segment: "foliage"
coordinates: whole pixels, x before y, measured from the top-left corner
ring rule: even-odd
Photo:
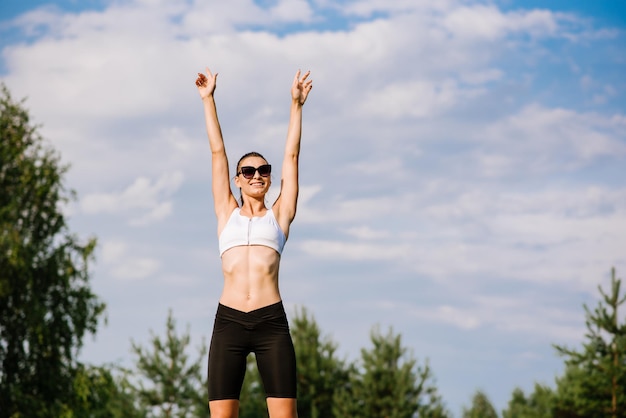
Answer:
[[[335,416],[340,417],[357,416],[363,418],[410,418],[418,415],[422,417],[442,417],[447,416],[435,388],[430,382],[431,372],[428,363],[423,367],[419,366],[416,359],[402,345],[400,335],[395,335],[391,329],[383,336],[375,326],[370,335],[373,346],[370,350],[362,349],[360,364],[349,367],[349,383],[335,394],[333,411]]]
[[[556,398],[555,392],[551,388],[539,384],[535,384],[534,391],[527,397],[520,388],[516,388],[513,392],[511,400],[509,401],[508,408],[503,411],[503,418],[553,418]]]
[[[498,415],[494,407],[487,396],[483,391],[479,390],[475,392],[475,393],[472,399],[472,404],[469,410],[464,408],[463,414],[463,418],[498,418]]]
[[[247,359],[247,368],[246,373],[242,387],[240,398],[239,418],[265,418],[269,417],[266,403],[264,390],[258,370],[255,357],[254,355],[249,355]]]
[[[147,417],[205,417],[209,416],[205,382],[202,377],[202,365],[207,353],[206,343],[199,348],[199,355],[196,360],[190,362],[186,351],[191,341],[189,330],[178,337],[176,332],[175,322],[170,309],[166,324],[166,337],[164,341],[152,332],[151,351],[132,342],[132,351],[137,357],[136,367],[141,379],[132,385],[132,389],[140,404],[148,411]]]
[[[115,366],[90,367],[82,366],[78,368],[74,384],[76,398],[74,402],[73,416],[79,418],[144,418],[147,412],[138,405],[127,379],[123,376],[115,377],[112,370],[118,370]]]
[[[74,197],[73,192],[65,189],[62,179],[68,167],[60,165],[60,159],[55,151],[44,143],[35,126],[30,123],[29,115],[22,102],[14,103],[6,86],[2,85],[0,91],[0,370],[0,417],[55,417],[72,416],[72,403],[75,398],[74,382],[80,367],[76,361],[85,333],[95,333],[99,318],[104,310],[104,305],[90,289],[88,268],[96,243],[95,238],[82,243],[70,233],[61,207]]]
[[[298,417],[303,418],[324,418],[333,416],[332,412],[334,395],[339,388],[345,387],[348,381],[348,371],[344,362],[336,357],[337,345],[328,338],[322,338],[320,329],[312,315],[310,316],[305,308],[301,308],[296,314],[291,329],[297,360],[298,396]]]
[[[604,292],[601,286],[597,286],[602,297],[593,312],[585,305],[587,333],[585,337],[587,341],[580,351],[556,345],[557,351],[566,358],[567,372],[562,378],[557,380],[557,388],[558,398],[557,413],[564,416],[596,417],[599,413],[611,418],[626,417],[626,321],[619,323],[618,309],[626,301],[626,297],[620,294],[621,280],[617,279],[615,269],[612,269],[610,294]]]

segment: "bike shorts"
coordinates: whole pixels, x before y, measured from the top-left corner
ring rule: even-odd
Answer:
[[[247,313],[219,304],[215,319],[208,360],[208,385],[209,401],[228,399],[239,399],[246,370],[246,361],[248,354],[254,353],[266,396],[280,398],[297,398],[296,361],[294,348],[285,311],[282,301]]]

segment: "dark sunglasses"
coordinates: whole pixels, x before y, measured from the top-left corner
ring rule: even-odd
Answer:
[[[266,164],[260,166],[256,168],[251,166],[245,166],[241,167],[237,175],[242,174],[244,178],[249,179],[254,177],[256,171],[258,171],[259,175],[263,177],[268,177],[271,173],[271,164]]]

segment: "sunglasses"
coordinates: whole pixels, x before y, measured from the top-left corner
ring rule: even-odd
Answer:
[[[245,166],[241,167],[237,175],[241,174],[245,179],[250,179],[254,177],[256,171],[258,171],[259,175],[263,177],[268,177],[271,173],[271,164],[266,164],[260,166],[256,168],[251,166]]]

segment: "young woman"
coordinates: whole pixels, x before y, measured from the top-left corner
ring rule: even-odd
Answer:
[[[238,417],[240,392],[246,368],[246,356],[254,351],[266,394],[270,418],[297,418],[296,401],[296,377],[295,354],[279,289],[278,281],[281,253],[289,234],[289,228],[295,216],[298,192],[298,163],[300,148],[302,117],[302,108],[312,87],[308,72],[303,75],[298,70],[292,83],[290,116],[281,175],[281,187],[279,196],[271,207],[266,207],[265,198],[271,184],[271,166],[260,153],[252,152],[244,155],[237,164],[234,182],[241,194],[240,205],[231,191],[228,161],[218,119],[214,97],[217,77],[207,67],[206,74],[199,73],[195,83],[203,103],[207,130],[212,156],[212,186],[222,267],[224,278],[224,285],[217,310],[210,347],[208,373],[209,406],[212,418]]]

